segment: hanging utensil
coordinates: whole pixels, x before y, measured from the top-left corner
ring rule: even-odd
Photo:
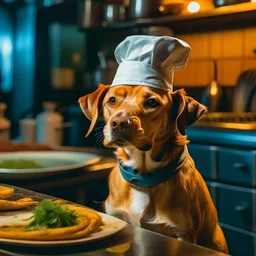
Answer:
[[[220,87],[217,81],[218,79],[218,73],[216,60],[213,60],[214,73],[214,77],[212,81],[206,89],[202,97],[202,103],[207,106],[209,111],[212,112],[216,112],[220,111],[221,103],[223,96],[223,90],[221,86]]]

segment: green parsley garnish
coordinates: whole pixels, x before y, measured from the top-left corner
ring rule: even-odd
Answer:
[[[33,211],[34,215],[32,222],[29,223],[27,227],[28,230],[36,230],[49,228],[53,228],[66,227],[73,226],[77,224],[77,216],[75,211],[71,211],[67,209],[65,205],[61,205],[57,203],[47,199],[43,199],[40,203]]]

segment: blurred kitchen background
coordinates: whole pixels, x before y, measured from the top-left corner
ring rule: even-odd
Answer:
[[[220,222],[227,238],[232,255],[256,255],[256,92],[256,1],[240,0],[0,0],[0,144],[7,140],[32,143],[48,143],[52,146],[66,146],[100,148],[102,143],[96,135],[102,130],[103,124],[99,119],[98,128],[88,139],[83,138],[90,123],[84,116],[77,103],[78,98],[95,90],[99,83],[111,83],[117,67],[114,57],[114,50],[118,43],[126,37],[135,34],[176,36],[188,42],[192,48],[191,56],[186,69],[175,73],[174,89],[185,88],[188,94],[207,106],[210,112],[196,125],[188,129],[188,136],[191,141],[189,150],[206,181],[219,213]],[[50,132],[45,134],[44,122],[50,116],[55,123]]]

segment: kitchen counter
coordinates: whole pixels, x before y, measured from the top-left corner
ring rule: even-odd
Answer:
[[[194,126],[189,127],[187,130],[188,139],[193,143],[200,144],[210,144],[226,146],[235,147],[241,148],[256,149],[256,130],[243,130],[231,129],[227,129],[212,127],[202,127],[194,125]]]
[[[0,255],[13,256],[35,256],[40,255],[77,256],[109,256],[113,255],[118,256],[161,256],[183,256],[187,255],[194,256],[225,256],[226,254],[221,253],[199,246],[155,233],[141,228],[129,225],[126,229],[106,239],[88,244],[55,248],[56,247],[45,248],[21,247],[2,245],[1,244]]]
[[[23,243],[22,245],[18,245],[17,242],[8,244],[0,239],[0,255],[18,256],[55,255],[62,256],[66,255],[80,256],[84,255],[93,256],[121,255],[138,256],[167,256],[176,255],[181,256],[185,255],[208,256],[222,256],[227,255],[206,248],[172,238],[137,227],[129,225],[124,229],[107,238],[101,238],[101,240],[91,241],[90,243],[86,242],[79,244],[69,244],[68,246],[64,244],[56,246],[51,242],[49,247],[36,244]],[[53,198],[46,195],[40,194],[15,187],[16,193],[26,197],[37,198],[38,201],[46,198]]]

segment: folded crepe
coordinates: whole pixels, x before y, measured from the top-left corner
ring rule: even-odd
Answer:
[[[75,211],[77,218],[77,224],[73,226],[68,227],[54,228],[47,228],[36,230],[30,230],[27,228],[26,221],[22,220],[14,225],[9,225],[6,223],[0,227],[0,238],[10,239],[29,240],[45,241],[64,240],[68,240],[81,238],[85,237],[94,232],[98,231],[100,226],[102,225],[102,218],[95,212],[86,208],[68,204],[66,204],[67,210]]]
[[[14,189],[9,187],[1,186],[0,184],[0,199],[4,199],[9,197],[13,195],[14,191]]]
[[[34,201],[30,198],[24,198],[16,201],[2,200],[0,198],[0,211],[4,211],[13,210],[22,209],[31,206],[37,205],[39,203],[36,201]]]

